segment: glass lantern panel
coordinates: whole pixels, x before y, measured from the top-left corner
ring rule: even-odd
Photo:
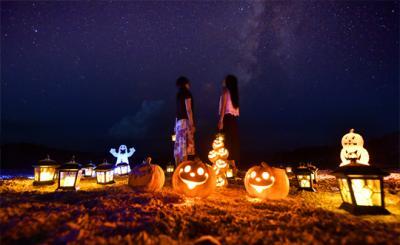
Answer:
[[[339,186],[341,193],[343,201],[344,202],[348,203],[352,203],[351,193],[350,192],[348,184],[347,179],[343,178],[339,179],[338,178]]]
[[[82,175],[83,171],[81,170],[79,170],[78,173],[77,177],[76,186],[78,186],[80,182]]]
[[[63,187],[74,187],[75,183],[75,180],[77,176],[77,172],[75,171],[61,171],[60,174],[59,179],[60,177],[60,186]]]
[[[305,188],[311,188],[311,176],[309,175],[297,175],[298,180],[300,187]]]
[[[34,170],[34,177],[35,181],[39,181],[40,177],[39,178],[40,174],[40,167],[35,167]]]
[[[52,181],[54,179],[55,169],[56,168],[50,167],[43,167],[45,168],[40,168],[40,177],[39,181]]]
[[[122,176],[123,174],[127,174],[128,172],[128,166],[122,166],[121,168],[121,172]]]
[[[102,172],[97,172],[96,174],[97,178],[97,182],[100,183],[105,183],[105,172],[100,171]]]
[[[378,189],[376,188],[379,183],[379,179],[374,180],[370,179],[371,180],[363,179],[351,179],[352,189],[353,187],[354,195],[356,200],[356,204],[362,206],[380,206],[381,204],[380,192],[380,188]],[[376,195],[373,194],[378,194],[379,198],[378,199]]]
[[[106,172],[105,173],[105,179],[106,183],[114,181],[113,180],[113,171],[111,170]]]

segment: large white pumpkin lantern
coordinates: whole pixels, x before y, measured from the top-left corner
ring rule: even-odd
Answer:
[[[47,159],[40,160],[37,165],[34,165],[34,180],[33,185],[50,185],[54,184],[54,182],[56,175],[57,168],[60,166],[57,162],[51,159],[50,158],[48,154],[46,158]]]
[[[368,152],[364,147],[364,141],[361,135],[354,132],[354,129],[351,129],[349,133],[345,134],[342,138],[341,142],[342,146],[343,147],[341,151],[340,156],[342,162],[339,166],[344,166],[350,163],[352,159],[356,160],[356,162],[360,164],[369,165],[369,156]]]
[[[59,174],[58,189],[67,190],[75,190],[79,189],[79,185],[82,174],[82,170],[79,164],[75,161],[75,157],[73,157],[71,161],[64,164],[59,168]]]

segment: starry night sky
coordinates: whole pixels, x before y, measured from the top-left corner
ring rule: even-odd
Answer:
[[[173,131],[175,107],[175,80],[180,75],[188,76],[192,83],[199,146],[203,148],[216,131],[218,103],[222,80],[226,74],[233,73],[239,77],[241,97],[241,115],[240,124],[243,149],[247,151],[275,151],[313,145],[340,144],[340,137],[353,127],[364,136],[366,140],[399,130],[399,5],[397,1],[379,1],[327,2],[323,1],[265,2],[70,2],[5,2],[1,1],[1,83],[2,143],[17,142],[35,143],[68,149],[105,151],[119,143],[133,144],[139,151],[171,151],[170,135]]]

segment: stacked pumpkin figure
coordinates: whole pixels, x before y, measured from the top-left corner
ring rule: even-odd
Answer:
[[[213,142],[212,147],[213,149],[209,152],[208,156],[209,160],[213,163],[213,168],[215,172],[216,176],[216,186],[226,186],[228,183],[226,174],[227,174],[229,168],[229,164],[227,159],[229,155],[229,154],[228,150],[224,147],[224,136],[220,134],[218,134]]]

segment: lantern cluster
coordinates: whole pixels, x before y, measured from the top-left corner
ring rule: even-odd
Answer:
[[[384,197],[383,177],[389,175],[389,174],[377,168],[373,167],[368,164],[369,157],[367,151],[363,147],[363,140],[361,136],[354,133],[354,130],[352,130],[342,138],[342,142],[343,148],[340,155],[342,162],[337,170],[332,173],[337,178],[343,203],[340,208],[344,209],[355,214],[386,214],[390,213],[385,209]]]
[[[218,134],[212,144],[212,149],[209,153],[208,155],[208,159],[213,163],[213,167],[215,171],[216,177],[216,185],[219,186],[225,186],[228,184],[227,179],[228,175],[233,177],[233,175],[232,170],[229,171],[230,167],[227,159],[229,155],[229,154],[228,150],[224,147],[224,136],[220,134]]]
[[[283,198],[287,196],[289,192],[289,180],[284,169],[270,167],[269,165],[264,162],[263,161],[260,165],[254,166],[248,170],[245,176],[244,183],[247,193],[252,197],[264,199],[279,199]]]

